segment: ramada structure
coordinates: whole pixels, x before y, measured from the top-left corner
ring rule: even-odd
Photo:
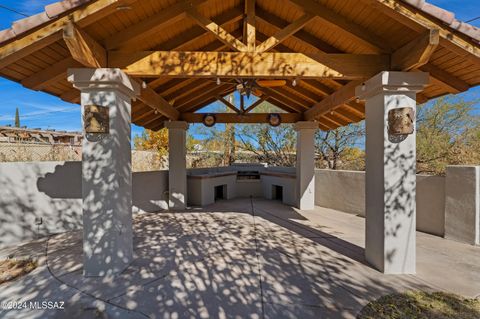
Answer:
[[[278,115],[282,123],[295,123],[298,139],[295,187],[297,208],[305,210],[314,208],[314,134],[316,129],[329,130],[366,119],[366,258],[375,267],[384,273],[413,273],[415,269],[415,150],[414,112],[416,105],[445,94],[463,92],[480,83],[480,30],[455,19],[454,15],[422,0],[167,0],[66,0],[46,6],[45,12],[14,22],[11,28],[0,32],[0,75],[32,89],[47,92],[67,101],[81,104],[86,130],[83,142],[84,275],[98,276],[122,271],[132,259],[132,240],[130,130],[131,122],[152,130],[168,127],[170,135],[169,205],[171,210],[184,210],[187,204],[187,184],[185,140],[188,123],[204,122],[205,115],[196,111],[218,99],[232,109],[234,113],[212,114],[218,123],[267,123],[269,115],[250,112],[264,100],[285,111]],[[259,97],[252,105],[233,105],[223,98],[236,90]],[[88,125],[92,118],[96,121],[97,131]]]

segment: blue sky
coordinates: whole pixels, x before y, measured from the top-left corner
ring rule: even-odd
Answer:
[[[40,92],[29,90],[14,82],[4,79],[0,77],[0,125],[13,124],[16,106],[20,109],[21,120],[21,124],[33,128],[53,128],[59,130],[81,130],[80,115],[80,110],[78,105],[66,103],[56,97]],[[451,11],[455,12],[458,19],[467,20],[480,16],[480,0],[429,0],[429,2]],[[30,15],[43,11],[44,5],[57,1],[55,0],[0,0],[0,5],[3,5],[25,14]],[[12,21],[22,18],[24,16],[0,8],[0,29],[4,29],[10,27]],[[476,98],[480,97],[480,88],[478,87],[462,94],[468,99]],[[139,127],[133,126],[132,131],[133,135],[140,134],[143,129]],[[480,19],[471,23],[480,27]]]

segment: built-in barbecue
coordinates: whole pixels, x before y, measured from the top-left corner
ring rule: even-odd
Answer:
[[[237,180],[256,180],[260,179],[260,175],[259,171],[238,171],[237,174]]]

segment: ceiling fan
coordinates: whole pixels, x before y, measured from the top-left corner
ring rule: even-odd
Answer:
[[[262,96],[261,88],[265,88],[280,87],[286,85],[286,80],[273,80],[251,79],[236,79],[238,83],[236,87],[237,91],[242,95],[246,95],[248,99],[251,94],[258,96]]]

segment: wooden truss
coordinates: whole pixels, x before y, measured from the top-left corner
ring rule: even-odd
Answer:
[[[180,1],[102,40],[86,31],[91,24],[115,13],[115,6],[120,4],[135,6],[136,0],[99,0],[28,34],[23,37],[0,48],[0,70],[60,40],[64,43],[70,55],[21,80],[23,85],[36,90],[47,89],[65,77],[67,68],[78,67],[101,68],[119,68],[139,81],[143,86],[132,116],[137,124],[156,129],[161,127],[164,120],[184,120],[190,122],[201,122],[203,114],[194,112],[207,104],[217,100],[225,104],[233,113],[218,114],[216,121],[226,123],[266,123],[266,115],[251,112],[265,100],[283,109],[282,122],[289,123],[301,120],[318,120],[321,129],[330,129],[363,119],[365,106],[355,101],[355,88],[368,78],[382,71],[422,71],[431,73],[432,83],[454,93],[467,90],[471,85],[430,62],[431,58],[440,46],[468,57],[472,63],[480,63],[479,48],[435,21],[415,16],[411,8],[400,3],[392,7],[392,1],[364,0],[381,12],[413,30],[416,36],[398,46],[394,47],[376,34],[323,4],[312,0],[284,0],[301,13],[292,21],[286,21],[258,6],[255,0],[245,0],[241,7],[233,7],[218,16],[207,16],[204,9],[209,0]],[[233,92],[240,79],[287,79],[287,85],[277,88],[259,87],[260,99],[248,107],[236,106],[224,99],[225,95]],[[306,27],[318,22],[339,32],[342,37],[362,48],[355,53],[344,52],[314,36]],[[156,47],[149,47],[148,40],[166,28],[174,28],[175,24],[186,19],[197,25]],[[71,89],[58,95],[69,101],[78,101],[78,91]],[[428,100],[421,93],[418,100]]]

